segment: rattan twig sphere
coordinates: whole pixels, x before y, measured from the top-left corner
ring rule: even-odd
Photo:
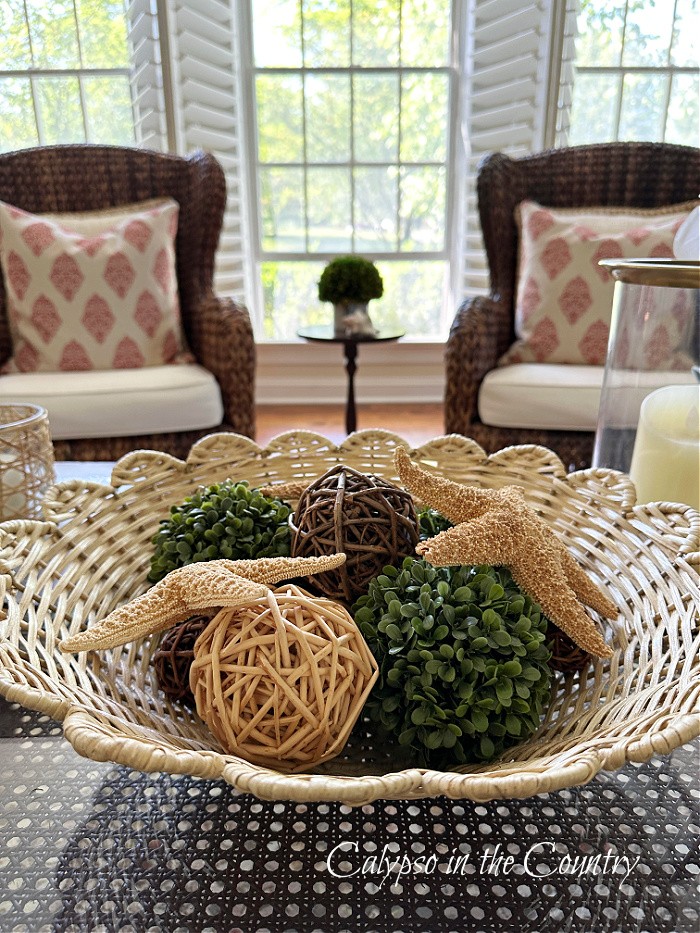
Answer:
[[[377,665],[351,616],[343,607],[327,599],[314,597],[291,583],[269,592],[266,597],[242,607],[221,609],[197,641],[190,676],[190,686],[195,698],[197,711],[226,751],[254,763],[294,771],[328,760],[341,752],[377,677]]]
[[[554,625],[550,625],[549,633],[552,637],[552,656],[550,660],[550,667],[565,674],[580,671],[591,661],[591,655],[584,649],[580,647],[565,633]]]
[[[169,699],[183,702],[194,706],[194,698],[189,686],[189,674],[194,655],[194,645],[197,638],[204,630],[211,619],[211,615],[198,615],[176,625],[164,635],[153,657],[153,662],[159,686]]]
[[[419,538],[418,518],[411,495],[387,480],[342,465],[332,468],[306,488],[302,494],[292,520],[292,554],[297,557],[320,556],[333,553],[345,553],[347,562],[335,570],[314,575],[311,584],[329,597],[350,603],[366,592],[369,582],[388,564],[395,564],[413,553]]]

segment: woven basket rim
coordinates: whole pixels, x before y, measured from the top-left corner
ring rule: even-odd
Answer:
[[[263,799],[291,799],[303,801],[340,801],[357,806],[382,797],[410,799],[438,795],[482,801],[536,794],[590,781],[600,770],[615,770],[629,761],[646,761],[654,754],[664,754],[700,735],[697,689],[678,709],[662,706],[639,718],[638,728],[609,725],[556,752],[537,754],[536,747],[527,760],[499,761],[462,772],[411,767],[375,774],[310,773],[288,774],[261,767],[212,749],[182,749],[122,730],[111,722],[108,704],[100,711],[90,711],[89,703],[100,708],[96,695],[79,700],[57,678],[24,662],[16,642],[12,642],[0,621],[0,695],[63,721],[65,736],[84,757],[111,761],[147,771],[166,771],[224,780]],[[158,477],[190,478],[194,486],[201,472],[233,462],[271,465],[302,460],[307,467],[317,456],[320,476],[328,467],[325,458],[374,454],[389,466],[390,453],[399,442],[410,448],[412,457],[439,467],[439,454],[481,472],[487,479],[510,477],[516,468],[539,489],[548,485],[555,495],[577,494],[591,486],[599,497],[610,493],[609,505],[639,534],[665,543],[664,527],[681,529],[673,536],[673,559],[669,558],[663,572],[682,575],[687,594],[670,584],[675,599],[700,605],[697,569],[700,565],[700,515],[690,507],[666,502],[635,506],[634,487],[625,474],[599,468],[568,474],[555,453],[537,445],[511,446],[488,456],[475,442],[457,435],[441,436],[414,449],[392,431],[358,431],[339,446],[314,431],[283,432],[264,447],[239,435],[215,434],[195,444],[185,462],[157,451],[135,451],[116,461],[109,485],[69,479],[52,487],[45,500],[46,521],[12,521],[0,525],[0,582],[13,600],[12,538],[31,537],[35,552],[50,557],[56,550],[57,525],[74,515],[71,510],[89,501],[92,515],[112,513],[130,494],[137,502],[155,487]],[[700,660],[687,647],[700,648],[696,625],[688,631],[688,618],[680,615],[671,638],[684,643],[686,664],[678,676],[699,680]],[[617,651],[611,671],[626,663],[622,651]]]

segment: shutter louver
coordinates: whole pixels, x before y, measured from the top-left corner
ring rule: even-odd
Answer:
[[[136,142],[139,147],[167,152],[167,129],[160,48],[158,15],[155,0],[130,0],[127,7],[127,23],[131,60],[131,71],[130,78]]]
[[[247,291],[243,228],[244,216],[242,197],[242,157],[240,107],[236,17],[234,5],[220,0],[198,0],[196,7],[188,0],[169,0],[171,57],[173,73],[173,103],[176,120],[177,152],[188,153],[199,148],[211,152],[224,168],[227,186],[227,202],[222,233],[217,254],[215,285],[219,293],[245,300]]]
[[[488,291],[488,273],[482,243],[475,188],[477,165],[486,153],[501,151],[514,156],[523,155],[541,148],[544,106],[544,81],[547,57],[548,5],[544,0],[471,0],[468,21],[468,72],[465,123],[467,157],[466,203],[463,298]]]

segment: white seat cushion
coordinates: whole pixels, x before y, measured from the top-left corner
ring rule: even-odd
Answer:
[[[20,400],[39,404],[47,409],[53,439],[70,439],[131,436],[201,429],[219,426],[223,417],[223,408],[219,386],[212,374],[200,366],[185,364],[83,372],[15,373],[0,376],[0,402]]]
[[[484,424],[497,427],[554,430],[596,431],[604,372],[605,367],[546,363],[524,363],[498,367],[487,374],[480,388],[478,403],[479,417]],[[629,372],[629,392],[619,413],[624,423],[619,427],[636,427],[641,402],[654,389],[670,384],[694,381],[691,372]],[[627,375],[618,372],[612,387],[619,389]]]

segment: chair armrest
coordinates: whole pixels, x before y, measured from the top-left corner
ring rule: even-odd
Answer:
[[[477,402],[480,385],[486,374],[495,367],[499,358],[512,341],[512,325],[511,314],[505,302],[499,302],[490,297],[478,296],[465,301],[458,310],[452,325],[446,347],[446,382],[444,406],[446,432],[468,434],[468,426],[478,420]]]
[[[197,325],[192,348],[199,363],[214,375],[220,387],[224,411],[224,423],[238,433],[255,438],[255,345],[252,326],[247,309],[230,298],[222,298],[210,293],[203,297],[191,318]]]

